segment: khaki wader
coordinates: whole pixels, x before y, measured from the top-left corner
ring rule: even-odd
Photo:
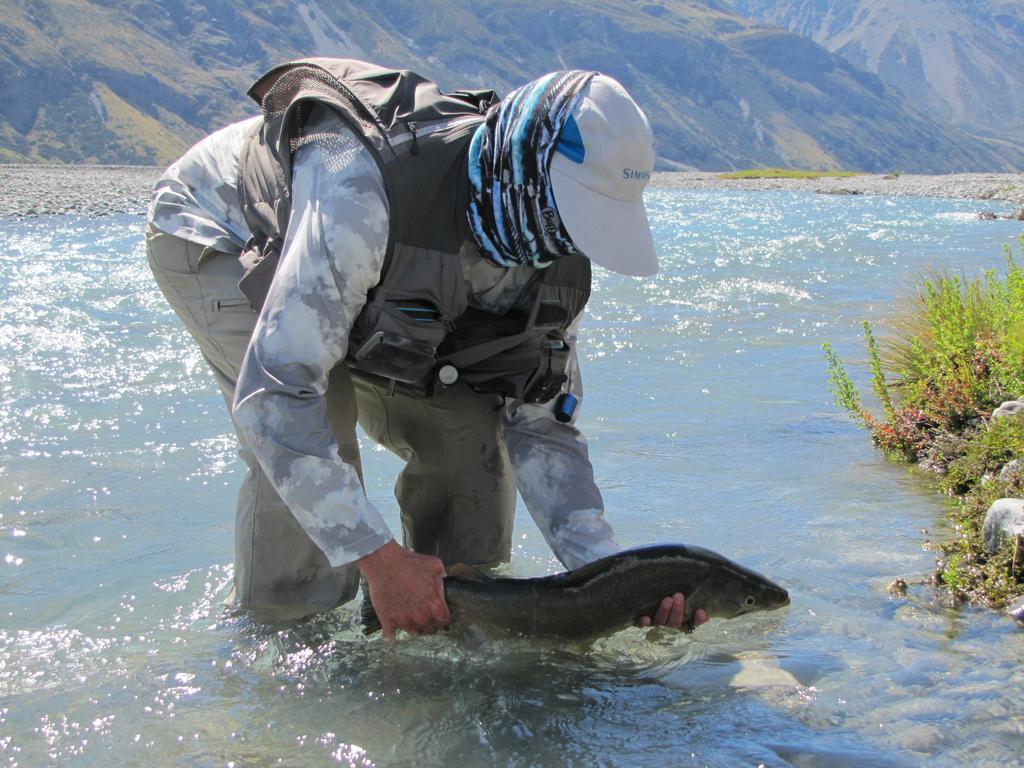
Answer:
[[[362,377],[354,378],[343,363],[331,370],[326,398],[327,414],[343,459],[362,474],[355,428],[358,421],[368,436],[406,461],[394,490],[400,508],[403,543],[417,552],[436,555],[448,565],[458,562],[490,564],[509,560],[516,490],[501,433],[501,397],[477,393],[460,383],[429,398],[414,398]],[[235,522],[235,588],[238,604],[263,620],[287,620],[334,608],[355,596],[359,580],[356,565],[331,567],[323,553],[309,538],[270,483],[251,451],[242,444],[240,454],[248,469],[239,493]],[[201,349],[230,410],[242,361],[258,317],[236,285],[243,271],[236,257],[148,228],[147,235],[148,260],[159,288]]]

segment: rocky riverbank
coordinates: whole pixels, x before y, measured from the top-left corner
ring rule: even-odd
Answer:
[[[651,185],[657,187],[684,189],[709,189],[755,191],[778,190],[813,192],[824,194],[849,194],[911,196],[985,200],[1008,203],[1012,206],[1024,206],[1024,174],[974,173],[939,175],[922,175],[906,174],[894,175],[864,174],[855,176],[807,179],[769,178],[745,179],[722,179],[720,174],[705,172],[660,172],[653,175]]]
[[[120,213],[145,214],[153,185],[162,173],[164,168],[148,166],[35,165],[0,165],[0,216],[24,216],[62,214],[106,215]]]
[[[164,169],[150,166],[27,165],[0,165],[0,216],[25,216],[76,213],[90,215],[125,213],[141,214],[145,212],[151,188]],[[654,173],[651,186],[666,188],[760,191],[783,190],[838,194],[889,195],[991,200],[993,209],[1005,216],[1024,205],[1024,174],[993,174],[911,175],[887,176],[874,174],[818,179],[722,179],[720,174],[709,172]]]

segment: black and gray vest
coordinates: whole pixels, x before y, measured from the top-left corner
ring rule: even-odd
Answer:
[[[490,105],[498,101],[493,91],[461,91],[444,95],[436,84],[412,72],[391,70],[354,60],[316,58],[282,64],[266,73],[248,91],[264,111],[264,120],[246,142],[240,157],[238,186],[243,214],[252,234],[239,259],[246,270],[239,287],[258,311],[263,305],[276,269],[290,211],[290,184],[293,153],[310,139],[303,132],[312,109],[319,104],[334,109],[371,152],[382,174],[390,211],[388,244],[379,284],[372,290],[351,332],[347,363],[355,372],[402,383],[404,390],[430,395],[436,386],[462,380],[478,391],[495,392],[528,402],[547,402],[564,382],[569,350],[564,334],[590,297],[590,263],[582,256],[566,257],[537,272],[529,289],[534,295],[531,310],[500,316],[467,307],[467,293],[458,251],[469,235],[466,219],[469,191],[466,160],[470,141]]]

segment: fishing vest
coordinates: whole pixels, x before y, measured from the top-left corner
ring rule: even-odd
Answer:
[[[257,310],[261,309],[276,271],[291,207],[290,182],[294,152],[313,139],[303,131],[313,108],[319,104],[335,110],[371,153],[382,175],[389,208],[389,233],[381,277],[351,329],[346,362],[355,373],[382,378],[414,394],[431,395],[437,386],[463,381],[478,391],[498,393],[527,402],[547,402],[565,382],[569,348],[565,333],[590,297],[590,262],[583,256],[568,256],[537,272],[527,289],[533,297],[529,310],[500,316],[469,307],[459,252],[469,235],[466,214],[469,198],[467,163],[469,143],[485,112],[498,99],[493,91],[460,91],[444,95],[436,84],[412,72],[389,70],[355,60],[315,58],[287,63],[268,71],[247,93],[261,105],[265,117],[245,143],[240,156],[238,187],[242,213],[252,233],[239,258],[245,271],[238,286]]]

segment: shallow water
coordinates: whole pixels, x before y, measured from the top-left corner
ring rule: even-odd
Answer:
[[[822,766],[1019,764],[1024,748],[1024,634],[995,612],[944,609],[929,586],[915,585],[900,599],[885,591],[893,577],[925,578],[935,562],[922,543],[941,536],[946,505],[927,480],[883,460],[830,400],[820,342],[829,340],[845,359],[863,358],[858,321],[883,319],[927,270],[946,267],[972,276],[1003,263],[1001,247],[1022,232],[1020,223],[975,221],[985,203],[917,199],[839,198],[792,193],[721,193],[654,190],[648,200],[665,268],[655,279],[633,280],[600,271],[583,333],[587,399],[581,419],[609,512],[624,547],[655,541],[698,542],[762,571],[790,589],[794,604],[783,611],[705,625],[690,635],[632,629],[589,646],[444,636],[387,643],[357,633],[351,608],[280,631],[220,614],[230,579],[234,493],[241,471],[220,396],[147,274],[138,217],[0,219],[0,764],[297,765],[711,765]],[[535,576],[558,567],[521,509],[512,573]],[[394,459],[364,443],[369,495],[395,522]]]

